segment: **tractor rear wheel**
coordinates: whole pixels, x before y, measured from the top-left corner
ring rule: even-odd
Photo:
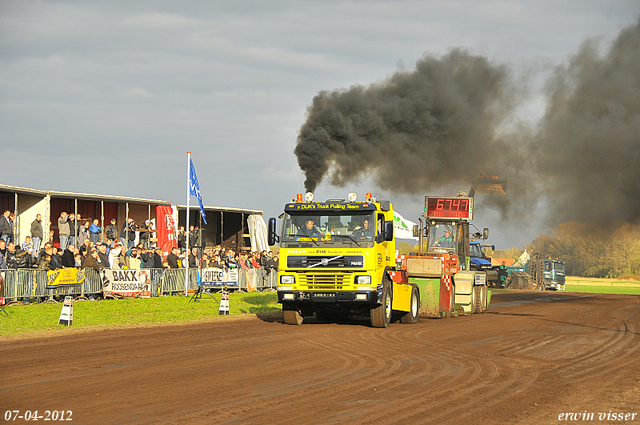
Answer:
[[[483,313],[486,298],[485,297],[485,291],[483,290],[484,286],[476,286],[474,287],[475,297],[475,306],[474,313]]]

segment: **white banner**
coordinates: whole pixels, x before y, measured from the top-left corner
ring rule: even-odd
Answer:
[[[238,286],[238,269],[230,269],[226,272],[224,269],[216,268],[203,268],[199,270],[200,276],[200,281],[202,286]]]
[[[396,239],[409,239],[418,240],[418,238],[413,236],[413,227],[416,223],[406,219],[396,211],[394,209],[393,213],[394,217],[394,231]]]
[[[151,289],[149,277],[151,271],[145,270],[117,270],[105,269],[103,279],[103,296],[111,296],[129,298],[150,298],[151,294]]]

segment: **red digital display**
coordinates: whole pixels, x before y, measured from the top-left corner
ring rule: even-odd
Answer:
[[[473,198],[469,197],[426,197],[425,214],[426,218],[440,218],[461,219],[472,220],[473,202]]]

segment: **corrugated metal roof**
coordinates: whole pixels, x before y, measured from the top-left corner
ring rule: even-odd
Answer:
[[[67,192],[48,190],[40,190],[0,184],[0,191],[6,191],[21,194],[28,194],[44,196],[48,194],[52,197],[78,199],[100,200],[118,202],[132,202],[163,205],[172,205],[169,201],[140,198],[117,196],[111,195],[91,194],[83,193]]]
[[[160,205],[173,205],[170,201],[118,196],[69,192],[45,190],[40,190],[0,184],[0,191],[8,191],[13,193],[39,195],[45,197],[48,193],[51,197],[76,199],[97,200],[116,202],[130,202]],[[205,210],[209,211],[245,213],[246,214],[258,214],[263,215],[263,211],[259,210],[225,207],[205,206]],[[179,209],[186,210],[186,205],[175,205]],[[191,205],[190,209],[196,209],[200,207],[197,205]]]
[[[161,205],[171,205],[170,201],[157,200],[141,198],[127,197],[111,195],[90,194],[69,192],[53,191],[47,191],[51,197],[78,199],[103,200],[103,201],[141,203]]]
[[[46,191],[44,191],[33,189],[20,187],[1,184],[0,185],[0,191],[8,191],[13,193],[26,194],[37,194],[42,196],[46,196]]]

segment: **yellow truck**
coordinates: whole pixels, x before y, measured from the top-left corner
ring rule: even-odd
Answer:
[[[402,323],[417,323],[420,306],[420,295],[417,285],[393,281],[396,268],[393,210],[391,202],[375,200],[369,192],[363,200],[358,200],[356,193],[350,193],[347,199],[330,199],[324,202],[315,202],[312,193],[306,193],[304,200],[301,194],[285,205],[280,233],[277,232],[277,222],[275,218],[269,219],[269,245],[280,243],[278,302],[282,304],[285,324],[301,325],[305,317],[315,316],[319,322],[328,321],[336,317],[347,318],[353,315],[369,315],[372,327],[386,328],[391,322],[399,319]]]

